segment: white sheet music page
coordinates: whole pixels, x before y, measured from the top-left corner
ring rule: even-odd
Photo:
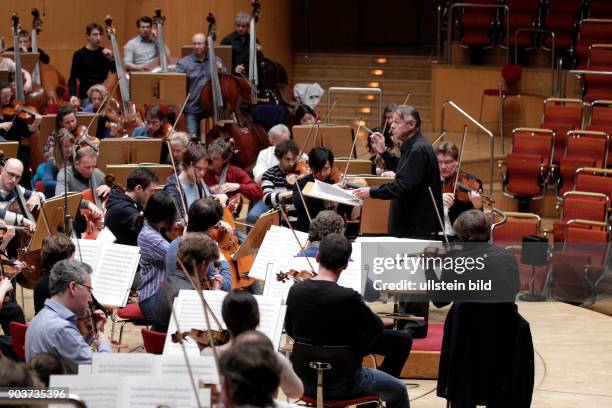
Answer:
[[[140,247],[106,243],[108,244],[104,244],[102,255],[97,266],[97,272],[92,280],[93,293],[97,300],[102,304],[112,306],[121,307],[125,306],[131,285],[135,275],[140,257],[139,248]]]
[[[272,225],[265,235],[252,267],[249,273],[249,277],[263,281],[265,281],[268,265],[273,263],[275,259],[294,256],[302,250],[296,241],[292,231],[288,228]],[[301,245],[306,245],[309,234],[299,231],[295,231]]]
[[[157,367],[155,358],[158,356],[145,353],[92,353],[91,375],[107,375],[128,376],[151,375],[155,375]]]
[[[49,387],[68,387],[70,393],[78,395],[85,403],[88,408],[123,408],[121,401],[121,387],[123,379],[119,376],[107,375],[99,375],[95,377],[95,381],[91,376],[83,375],[51,375]],[[72,408],[71,404],[52,404],[48,407],[57,408]]]
[[[102,255],[102,243],[97,241],[98,240],[72,239],[75,246],[75,252],[74,259],[78,260],[89,265],[93,271],[92,278],[92,282],[94,279],[96,274],[97,266]]]
[[[198,408],[197,400],[193,391],[191,380],[188,376],[176,375],[172,376],[149,376],[127,377],[123,378],[124,384],[122,394],[122,407],[129,408],[156,408],[160,406],[177,407]],[[210,399],[207,401],[201,398],[202,407],[210,407]]]
[[[196,382],[201,381],[207,384],[219,384],[219,379],[217,373],[213,356],[189,356],[189,363]],[[189,372],[183,355],[162,355],[157,357],[157,366],[156,373],[160,376],[188,375]]]

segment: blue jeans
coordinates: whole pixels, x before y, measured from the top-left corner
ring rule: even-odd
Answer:
[[[324,397],[332,399],[348,399],[354,397],[368,395],[378,395],[386,404],[386,408],[409,408],[409,400],[406,385],[396,378],[379,370],[366,368],[361,368],[356,375],[353,381],[335,386],[331,388],[324,387]],[[305,394],[311,396],[316,396],[316,388],[312,389],[305,384]]]
[[[155,314],[156,300],[157,294],[156,294],[144,300],[139,302],[139,306],[141,310],[147,317],[152,318],[153,318],[154,314]]]
[[[247,222],[250,224],[255,224],[261,215],[269,210],[270,210],[271,207],[266,204],[263,199],[255,203],[248,213],[247,218]]]
[[[200,121],[205,117],[204,113],[190,113],[184,112],[187,132],[192,135],[196,135],[199,141],[200,135]]]

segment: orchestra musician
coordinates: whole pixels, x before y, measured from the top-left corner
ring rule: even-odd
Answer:
[[[184,113],[187,131],[189,134],[194,135],[199,138],[200,134],[200,123],[206,116],[203,108],[200,102],[200,97],[202,89],[210,80],[211,76],[208,59],[208,48],[206,36],[201,33],[197,33],[192,38],[193,52],[177,62],[174,71],[186,74],[188,90],[190,96],[184,109]],[[217,57],[217,66],[221,71],[226,72],[225,68],[221,59]]]
[[[53,157],[53,151],[56,140],[59,140],[57,134],[62,127],[67,130],[74,136],[76,136],[76,131],[78,126],[75,109],[72,105],[65,105],[59,109],[56,115],[56,120],[55,129],[47,138],[47,140],[43,148],[43,155],[45,159],[49,159]]]
[[[230,201],[238,194],[242,195],[252,202],[257,202],[263,198],[263,193],[261,189],[249,176],[245,171],[235,166],[228,164],[232,155],[232,147],[230,143],[219,137],[209,145],[208,150],[210,157],[211,165],[204,175],[204,181],[211,189],[215,194],[227,194]],[[236,211],[240,211],[240,206],[237,206]]]
[[[145,113],[145,125],[140,127],[135,128],[133,132],[132,137],[137,138],[151,138],[155,137],[164,138],[157,135],[163,132],[162,127],[167,124],[165,116],[161,108],[157,105],[153,105],[148,108]]]
[[[214,263],[218,261],[220,253],[217,243],[208,236],[202,233],[187,233],[180,241],[176,255],[176,259],[180,260],[194,280],[198,279],[202,288],[216,290],[231,291],[231,277],[228,270],[225,276],[216,270]],[[171,311],[172,305],[180,290],[194,290],[193,286],[183,270],[178,266],[165,278],[159,289],[153,316],[153,330],[166,333],[171,317]]]
[[[285,124],[277,124],[268,130],[268,135],[271,146],[259,151],[256,163],[252,171],[254,181],[261,186],[261,180],[263,175],[266,171],[279,163],[278,159],[275,154],[275,147],[285,141],[290,140],[290,130]]]
[[[0,70],[4,70],[14,74],[16,70],[16,66],[14,60],[4,57],[3,55],[5,51],[4,46],[4,42],[0,40]],[[30,73],[22,67],[22,71],[24,82],[24,90],[26,94],[32,90],[32,79]],[[20,102],[25,102],[24,100]]]
[[[109,92],[102,84],[98,84],[91,86],[87,92],[87,98],[90,103],[83,108],[83,112],[90,113],[96,113],[109,94]],[[111,122],[106,114],[100,114],[98,118],[98,123],[95,135],[98,139],[103,139],[107,137],[115,136],[117,127],[115,123]]]
[[[263,174],[261,186],[263,193],[263,198],[253,205],[247,216],[247,223],[254,224],[260,216],[271,208],[283,204],[291,204],[291,210],[295,213],[293,206],[293,185],[295,179],[289,180],[290,177],[297,177],[297,175],[290,175],[295,169],[300,150],[297,144],[293,140],[288,140],[276,145],[274,149],[274,154],[279,163],[270,168]]]
[[[40,206],[44,199],[43,193],[31,191],[22,187],[19,183],[24,170],[24,165],[18,159],[10,158],[6,162],[0,169],[0,220],[4,221],[7,225],[27,227],[33,231],[36,225],[22,215],[8,210],[9,205],[16,199],[18,193],[15,189],[19,189],[23,196],[27,200],[26,204],[30,210]]]
[[[374,132],[380,133],[384,136],[386,149],[387,151],[392,152],[395,146],[392,136],[391,127],[393,112],[397,105],[390,104],[385,106],[381,120],[381,125],[373,129]],[[380,154],[375,151],[372,146],[372,138],[367,138],[367,147],[369,152],[374,155],[369,159],[376,164],[376,174],[381,174],[385,169],[385,164]]]
[[[251,18],[249,14],[242,12],[236,14],[234,21],[236,30],[229,34],[221,40],[221,45],[230,45],[232,48],[232,73],[248,75],[248,71],[250,51],[250,39],[249,26]],[[256,49],[259,52],[262,48],[257,39]]]
[[[97,188],[93,193],[99,197],[104,198],[110,193],[111,188],[104,183],[105,176],[103,172],[97,168],[97,152],[90,147],[82,147],[77,150],[75,155],[74,164],[63,169],[58,172],[55,195],[63,195],[65,191],[72,192],[81,192],[92,188],[92,179]],[[102,209],[97,207],[95,202],[83,199],[80,208],[91,211],[93,219],[99,220],[103,219],[104,214]]]
[[[382,321],[365,303],[360,294],[351,289],[340,286],[337,282],[343,270],[347,267],[352,251],[351,243],[344,236],[337,234],[329,234],[321,240],[316,260],[319,264],[318,275],[310,279],[296,283],[290,288],[286,303],[285,329],[292,339],[312,344],[332,346],[336,345],[351,346],[356,353],[359,367],[364,355],[379,351],[371,349],[373,344],[384,337]],[[402,345],[408,347],[391,350],[387,344],[378,344],[383,354],[388,354],[383,363],[396,371],[392,374],[375,369],[361,368],[352,382],[324,390],[326,398],[343,398],[359,395],[376,394],[385,402],[387,407],[410,407],[405,384],[396,378],[404,364],[412,341],[409,337],[401,337],[407,344]],[[305,391],[306,395],[316,395],[316,384],[305,383]],[[403,360],[398,358],[400,353],[405,353]],[[392,357],[391,352],[399,353]]]
[[[170,147],[170,153],[174,161],[174,165],[179,173],[183,170],[183,163],[184,157],[190,145],[190,141],[189,134],[185,132],[174,132],[169,136],[168,140]]]
[[[102,40],[103,28],[97,23],[93,22],[86,25],[86,45],[74,52],[72,62],[70,76],[68,81],[70,97],[70,104],[78,107],[81,103],[84,107],[89,104],[87,97],[87,92],[92,85],[103,83],[106,79],[109,72],[116,73],[113,54],[111,50],[102,46]],[[78,94],[77,91],[77,82],[78,84]]]
[[[19,47],[22,52],[32,52],[32,42],[30,34],[28,30],[20,29],[18,37]],[[48,54],[46,54],[39,46],[38,50],[39,54],[39,62],[43,64],[50,64],[50,58]],[[14,52],[14,46],[10,46],[6,51],[10,52]]]
[[[371,135],[373,148],[382,156],[386,163],[396,174],[395,180],[382,186],[362,187],[354,191],[355,196],[361,199],[370,198],[392,200],[388,220],[388,234],[391,236],[424,239],[437,239],[437,234],[440,229],[428,188],[432,189],[434,196],[438,202],[438,208],[442,208],[442,192],[439,169],[434,151],[430,143],[425,139],[420,130],[421,119],[418,112],[413,106],[403,105],[396,108],[393,114],[392,132],[395,140],[401,143],[400,149],[401,153],[400,158],[386,151],[384,136],[378,132]]]
[[[177,207],[177,215],[179,219],[185,219],[185,208],[188,210],[195,201],[205,197],[212,196],[221,202],[222,205],[226,205],[228,198],[226,194],[212,194],[208,187],[204,181],[204,175],[209,168],[210,164],[210,159],[205,147],[200,144],[196,144],[189,147],[183,157],[183,169],[177,177],[181,184],[179,189],[177,182],[176,174],[170,175],[163,189],[172,196],[176,203]]]
[[[481,210],[483,207],[483,201],[481,196],[478,191],[482,190],[482,182],[474,176],[461,171],[457,179],[457,172],[459,165],[459,151],[456,145],[449,141],[443,141],[435,149],[443,185],[444,223],[446,234],[449,240],[456,240],[456,234],[452,226],[455,221],[462,213],[471,209],[476,209]],[[467,178],[477,185],[478,188],[467,193],[467,200],[462,201],[457,198],[454,192],[455,182],[464,182]]]
[[[153,21],[151,17],[147,16],[140,16],[137,21],[138,35],[128,41],[124,47],[124,66],[127,71],[150,71],[158,65],[159,52],[157,42],[156,34],[152,27]],[[169,55],[167,46],[165,52]]]
[[[316,121],[316,114],[313,109],[307,105],[303,104],[296,109],[295,113],[296,119],[300,125],[313,125]]]
[[[20,323],[25,324],[25,316],[20,305],[10,299],[11,293],[14,289],[12,282],[8,277],[0,276],[0,325],[2,328],[4,334],[0,336],[0,352],[6,357],[11,356],[14,360],[17,357],[13,350],[11,337],[9,335],[10,331],[10,322],[14,321]]]
[[[40,164],[33,178],[34,186],[39,180],[42,185],[46,198],[54,197],[56,187],[58,172],[63,168],[66,163],[69,166],[73,164],[74,141],[74,137],[66,128],[62,128],[53,134],[57,141],[53,144],[61,147],[53,150],[53,154],[51,158]]]
[[[136,218],[143,212],[148,200],[157,189],[158,178],[154,172],[147,168],[143,167],[139,167],[128,176],[126,183],[126,190],[124,191],[120,188],[113,188],[106,203],[106,212],[104,221],[104,225],[109,228],[116,238],[115,243],[124,245],[137,246],[137,239],[140,231],[136,222]]]
[[[29,324],[25,339],[25,349],[26,363],[36,354],[48,352],[58,356],[64,361],[72,374],[77,372],[78,364],[91,364],[92,358],[92,350],[86,338],[80,333],[77,327],[77,319],[87,317],[89,310],[89,306],[92,300],[91,266],[75,260],[63,260],[56,263],[51,270],[49,281],[49,292],[52,297],[45,301],[45,306],[33,319]],[[103,332],[106,316],[100,311],[95,311],[95,323],[96,328],[93,340],[98,352],[111,352],[111,342]]]

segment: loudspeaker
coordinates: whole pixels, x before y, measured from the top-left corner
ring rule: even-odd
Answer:
[[[546,265],[548,248],[548,239],[538,236],[523,236],[522,240],[521,259],[520,263],[533,266],[541,266]]]

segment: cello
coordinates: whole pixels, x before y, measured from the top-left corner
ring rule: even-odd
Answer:
[[[262,126],[252,121],[248,105],[252,103],[251,87],[248,81],[244,79],[225,74],[219,74],[217,66],[217,61],[214,50],[213,43],[216,36],[216,19],[210,12],[207,18],[209,24],[207,42],[208,40],[208,55],[211,79],[203,88],[200,95],[200,102],[206,112],[213,117],[214,125],[206,136],[207,143],[211,143],[214,139],[221,137],[230,142],[234,151],[232,158],[234,164],[248,171],[254,166],[259,151],[268,146],[269,142],[268,136]]]

